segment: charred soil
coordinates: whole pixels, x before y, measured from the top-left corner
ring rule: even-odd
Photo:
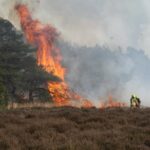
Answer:
[[[43,109],[41,108],[26,109],[6,110],[0,111],[0,150],[150,150],[150,108],[140,109],[136,109],[132,110],[128,108],[120,108],[104,109],[102,110],[94,108],[88,109],[81,109],[70,107],[62,107],[58,108]]]

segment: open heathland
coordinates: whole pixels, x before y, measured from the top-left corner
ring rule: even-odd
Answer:
[[[119,108],[101,109],[92,108],[88,109],[82,108],[81,109],[70,107],[57,107],[48,109],[38,108],[26,109],[4,110],[0,110],[0,150],[150,150],[150,108],[139,109]]]

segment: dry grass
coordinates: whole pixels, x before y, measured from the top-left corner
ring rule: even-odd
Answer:
[[[150,150],[150,108],[145,109],[131,110],[127,108],[123,109],[109,109],[101,110],[93,108],[89,109],[80,109],[69,107],[59,107],[61,108],[40,109],[40,108],[8,110],[2,111],[0,113],[0,150]]]
[[[38,102],[24,103],[18,103],[12,102],[14,103],[10,103],[7,105],[7,109],[18,109],[33,108],[40,108],[38,107],[43,108],[50,108],[54,107],[54,104],[48,102],[42,103],[43,102]]]

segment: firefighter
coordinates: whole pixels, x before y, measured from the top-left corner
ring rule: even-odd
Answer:
[[[139,98],[135,95],[133,94],[130,99],[130,104],[131,108],[139,108],[140,106],[140,102],[141,104],[140,98]]]

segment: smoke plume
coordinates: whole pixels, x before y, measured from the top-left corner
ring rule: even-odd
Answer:
[[[150,71],[147,69],[150,68],[150,62],[149,58],[145,56],[143,52],[137,50],[129,47],[125,54],[120,51],[113,52],[109,49],[104,47],[97,46],[88,48],[89,47],[84,47],[72,46],[65,43],[60,43],[64,57],[64,65],[66,65],[68,69],[67,79],[71,87],[79,93],[83,94],[89,98],[94,100],[95,104],[97,104],[101,101],[107,100],[110,95],[115,99],[125,102],[129,103],[129,101],[131,94],[137,94],[141,99],[143,105],[150,105],[149,99],[150,97],[149,91],[150,85],[150,81],[149,77],[150,75]]]

